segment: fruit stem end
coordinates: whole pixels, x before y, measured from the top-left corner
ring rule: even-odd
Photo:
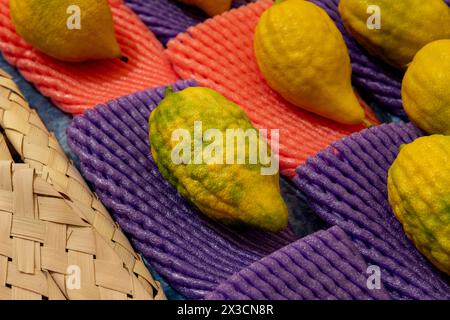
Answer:
[[[375,126],[375,124],[371,122],[371,121],[366,118],[365,117],[362,121],[363,124],[368,128]]]
[[[169,95],[174,93],[174,90],[172,86],[167,86],[165,92],[165,97],[167,97]]]

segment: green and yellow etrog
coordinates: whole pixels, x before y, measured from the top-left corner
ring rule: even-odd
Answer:
[[[177,92],[167,91],[166,96],[152,113],[149,120],[150,142],[153,157],[161,173],[178,191],[183,197],[189,200],[210,218],[227,224],[238,225],[246,225],[273,232],[279,231],[287,227],[288,211],[280,193],[278,170],[275,175],[261,175],[261,168],[265,166],[258,161],[254,164],[249,164],[249,139],[245,139],[245,164],[238,164],[236,160],[227,165],[226,156],[227,152],[226,129],[254,129],[243,110],[238,106],[213,90],[201,87],[193,87]],[[194,151],[200,144],[203,161],[194,161],[199,152],[194,152],[189,156],[190,162],[181,162],[173,158],[174,150],[187,141],[189,150]],[[202,134],[214,129],[222,135],[222,148],[211,150],[214,138],[196,135],[200,122]],[[265,140],[261,140],[258,133],[256,140],[262,143],[270,150]],[[224,161],[205,161],[213,156]],[[178,134],[181,130],[190,133],[188,137]],[[180,156],[184,156],[184,152],[179,151]],[[236,139],[233,146],[237,146]]]
[[[402,146],[399,154],[389,170],[388,177],[388,191],[389,201],[396,216],[401,223],[407,236],[412,240],[418,250],[428,258],[434,265],[445,273],[450,274],[450,165],[450,136],[434,135],[420,138],[409,144]]]

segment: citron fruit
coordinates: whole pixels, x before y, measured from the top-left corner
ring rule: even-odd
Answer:
[[[364,120],[365,114],[354,93],[351,83],[351,66],[347,48],[341,34],[334,23],[324,10],[311,2],[300,0],[277,1],[277,2],[262,15],[257,25],[254,40],[254,50],[259,67],[269,86],[294,105],[344,124],[359,124]]]
[[[232,0],[177,0],[179,1],[189,5],[192,5],[198,7],[210,16],[214,16],[223,13],[231,8],[231,6]]]
[[[115,37],[111,11],[106,0],[10,0],[10,13],[17,32],[21,37],[35,48],[52,57],[61,60],[71,62],[79,62],[91,60],[121,57],[121,51]]]
[[[414,123],[423,130],[431,134],[441,134],[450,135],[450,40],[438,40],[427,45],[418,52],[408,69],[404,77],[402,87],[402,96],[404,108],[410,119]]]
[[[396,216],[403,226],[405,232],[415,245],[417,249],[431,261],[434,265],[445,273],[450,274],[450,146],[450,136],[434,135],[420,138],[409,144],[402,146],[399,154],[389,170],[388,177],[388,191],[389,201]]]
[[[404,70],[412,60],[417,51],[421,49],[426,44],[436,40],[450,38],[450,7],[442,0],[341,0],[339,4],[339,11],[345,26],[355,39],[371,53],[379,57],[391,65]]]
[[[251,149],[256,147],[255,143],[259,144],[258,150],[263,146],[270,152],[266,141],[256,134],[251,145],[250,139],[245,139],[245,145],[235,140],[230,140],[230,133],[228,129],[247,131],[257,133],[241,108],[218,93],[208,88],[194,87],[173,94],[169,89],[164,99],[151,114],[149,121],[150,142],[153,158],[164,178],[175,187],[182,196],[194,204],[209,217],[227,224],[250,226],[269,231],[279,231],[287,227],[288,210],[280,194],[279,177],[278,170],[268,175],[263,175],[261,169],[269,166],[261,164],[261,159],[251,162]],[[245,161],[238,162],[238,154],[245,155]],[[207,136],[214,131],[214,136]]]

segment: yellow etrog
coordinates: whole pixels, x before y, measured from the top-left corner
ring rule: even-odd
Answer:
[[[450,9],[444,0],[341,0],[339,4],[339,11],[346,28],[355,39],[371,53],[379,57],[388,63],[400,69],[406,69],[416,53],[425,45],[436,40],[450,38]]]
[[[122,58],[121,50],[116,39],[112,14],[107,0],[10,0],[10,14],[17,33],[35,48],[56,59],[69,62],[83,62],[89,60],[116,58]]]
[[[353,125],[365,122],[365,113],[358,100],[352,88],[351,79],[352,70],[348,51],[342,35],[326,11],[312,2],[301,0],[278,1],[261,15],[257,25],[254,37],[254,49],[257,62],[260,70],[270,87],[295,106],[344,124]]]
[[[450,136],[434,135],[420,138],[409,144],[402,146],[399,154],[389,170],[388,177],[388,191],[389,201],[396,216],[403,226],[405,232],[420,252],[426,256],[434,265],[445,273],[450,274],[450,165]]]
[[[153,157],[161,173],[178,191],[183,197],[189,200],[210,218],[229,224],[238,225],[247,225],[274,232],[286,228],[288,220],[288,211],[280,193],[278,169],[274,175],[263,175],[261,169],[269,165],[261,164],[260,157],[254,162],[250,161],[253,148],[249,139],[245,139],[243,144],[231,139],[232,143],[227,144],[230,130],[256,133],[254,142],[270,151],[265,140],[260,137],[241,108],[218,93],[208,88],[192,87],[175,93],[168,90],[166,96],[152,113],[149,120],[150,142]],[[243,155],[244,161],[239,162],[238,154]],[[208,137],[208,132],[215,134]],[[232,149],[233,153],[228,153]],[[226,157],[230,154],[234,156]]]

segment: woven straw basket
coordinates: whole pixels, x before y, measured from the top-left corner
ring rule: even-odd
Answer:
[[[90,190],[75,167],[66,157],[54,136],[48,132],[36,112],[32,110],[9,75],[0,69],[0,123],[4,132],[0,135],[0,299],[166,299],[158,281],[154,281],[141,259],[134,251],[127,239],[98,199]],[[19,159],[21,163],[15,163],[12,159]]]

